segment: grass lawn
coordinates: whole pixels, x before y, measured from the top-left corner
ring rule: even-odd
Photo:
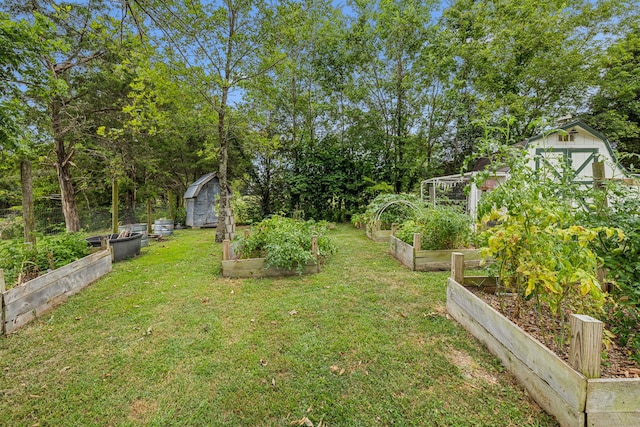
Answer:
[[[345,225],[332,232],[338,243],[338,251],[318,275],[283,279],[221,279],[221,246],[214,243],[215,230],[178,230],[168,242],[152,243],[140,258],[115,264],[113,272],[34,323],[8,337],[0,337],[0,426],[113,426],[132,425],[183,426],[279,426],[304,425],[305,416],[316,426],[322,421],[327,426],[551,426],[557,424],[531,401],[492,355],[445,314],[446,273],[410,272],[386,254],[386,245],[367,240],[363,232]]]

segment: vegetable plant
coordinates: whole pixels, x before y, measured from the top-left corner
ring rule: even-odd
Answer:
[[[335,252],[335,244],[328,234],[327,222],[304,221],[278,216],[274,216],[260,222],[254,226],[248,236],[239,237],[236,241],[236,251],[241,258],[264,257],[266,266],[289,270],[295,269],[298,273],[302,273],[305,265],[310,262],[315,262],[315,257],[312,251],[312,236],[317,236],[319,253],[321,257],[325,257]]]
[[[400,223],[408,219],[414,218],[416,214],[416,209],[423,205],[418,196],[411,194],[403,193],[401,194],[382,194],[378,196],[370,202],[362,218],[363,222],[370,226],[374,225],[377,219],[378,223],[384,228],[388,229],[394,223]],[[384,207],[384,211],[380,212]]]
[[[89,251],[89,246],[81,233],[69,233],[65,232],[54,235],[42,235],[38,237],[35,247],[25,244],[22,238],[8,241],[0,241],[0,266],[5,272],[5,280],[8,286],[11,287],[38,276],[40,274],[61,267],[87,255]]]
[[[405,242],[411,244],[413,243],[413,233],[419,233],[422,235],[421,242],[421,248],[416,249],[430,250],[445,249],[456,249],[468,247],[472,239],[472,231],[471,229],[472,221],[471,217],[461,212],[460,209],[454,206],[437,206],[435,207],[423,208],[418,211],[415,218],[404,221],[400,224],[396,233],[396,237]]]

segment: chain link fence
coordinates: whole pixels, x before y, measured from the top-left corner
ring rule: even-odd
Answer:
[[[35,229],[38,233],[53,234],[65,231],[65,222],[61,204],[50,201],[34,204]],[[89,209],[80,206],[78,212],[82,229],[89,233],[107,231],[111,229],[112,223],[111,207],[101,207]],[[0,240],[6,240],[23,237],[24,230],[23,220],[21,207],[7,209],[0,209]],[[148,217],[147,204],[140,204],[134,209],[119,209],[119,224],[147,223]],[[165,201],[160,200],[151,204],[151,220],[171,217],[172,211]],[[183,217],[184,208],[173,209],[173,215],[178,222],[184,223]]]

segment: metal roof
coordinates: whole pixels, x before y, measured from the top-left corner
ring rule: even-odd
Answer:
[[[184,199],[196,198],[204,185],[206,184],[214,178],[217,178],[217,172],[204,175],[190,185],[184,195]]]

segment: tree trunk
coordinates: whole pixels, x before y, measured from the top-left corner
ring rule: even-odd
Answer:
[[[30,161],[23,159],[20,164],[21,170],[22,203],[22,207],[24,223],[24,241],[30,243],[35,246],[36,242],[35,229],[35,223],[33,199],[32,184],[32,166]]]
[[[71,172],[71,160],[74,154],[73,148],[67,149],[62,132],[60,105],[59,101],[53,100],[51,107],[51,117],[53,134],[55,146],[56,160],[55,166],[61,193],[63,214],[65,219],[65,226],[67,231],[76,232],[80,230],[80,222],[77,210],[77,207]]]
[[[235,235],[235,225],[228,192],[228,181],[227,177],[228,161],[228,145],[227,130],[225,122],[226,118],[226,106],[228,95],[228,87],[223,88],[220,107],[218,113],[218,132],[220,147],[219,172],[220,194],[220,203],[219,201],[220,210],[218,214],[218,223],[216,231],[216,242],[220,243],[225,240],[233,240]]]

